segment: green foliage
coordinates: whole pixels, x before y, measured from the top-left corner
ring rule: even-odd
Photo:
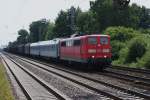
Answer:
[[[40,20],[39,20],[31,23],[29,28],[30,32],[30,42],[35,42],[45,40],[45,37],[49,23],[48,20],[44,19]]]
[[[149,67],[149,55],[147,49],[148,46],[150,46],[150,36],[148,35],[149,30],[148,29],[146,30],[143,29],[139,31],[135,30],[131,28],[119,27],[109,27],[102,33],[107,34],[109,34],[111,37],[112,55],[113,64],[121,65],[134,66],[138,66],[138,67],[142,66]]]
[[[117,41],[113,41],[111,42],[112,50],[112,60],[115,60],[119,58],[119,52],[124,46],[125,48],[125,43],[122,43]]]
[[[113,19],[112,15],[114,15],[113,12],[113,3],[112,2],[114,1],[110,0],[95,0],[97,1],[93,1],[91,4],[91,10],[94,14],[94,18],[95,17],[98,24],[97,24],[99,29],[97,30],[101,31],[105,29],[106,27],[114,25],[113,24]]]
[[[71,26],[71,19],[69,14],[69,10],[65,11],[60,11],[60,14],[59,12],[57,19],[56,17],[55,25],[54,29],[55,37],[70,37],[70,35],[74,34],[72,29]],[[77,18],[78,14],[82,13],[81,12],[80,8],[76,8],[78,9],[75,9],[75,17],[74,15],[75,25],[77,22]]]
[[[113,63],[115,65],[124,65],[125,59],[127,55],[129,50],[128,47],[124,46],[126,47],[123,48],[118,52],[119,58],[114,60]]]
[[[147,51],[146,52],[141,59],[138,59],[137,65],[138,67],[142,67],[149,68],[150,70],[150,35],[148,34],[144,35],[143,34],[143,39],[146,41],[147,45]]]
[[[139,27],[141,27],[145,29],[150,28],[149,24],[150,26],[150,15],[148,9],[147,10],[144,6],[141,8],[140,17],[140,22]]]
[[[140,58],[145,54],[146,50],[146,44],[144,40],[143,41],[142,37],[139,37],[134,39],[130,42],[129,46],[129,50],[127,55],[125,63],[126,62],[127,63],[136,62],[138,58]]]
[[[68,26],[67,13],[68,12],[62,11],[58,14],[58,17],[56,18],[54,30],[56,37],[63,37],[71,34],[71,30]]]
[[[18,35],[19,35],[17,39],[17,44],[24,44],[28,42],[28,35],[29,35],[27,31],[25,29],[21,29],[18,31]]]
[[[145,29],[135,30],[132,28],[120,27],[121,26],[117,27],[110,27],[106,29],[103,33],[105,34],[109,34],[111,37],[112,54],[112,58],[113,62],[112,64],[119,65],[124,65],[134,67],[139,67],[144,66],[142,67],[150,68],[149,65],[150,65],[149,60],[150,62],[150,37],[149,33],[150,33],[149,29]]]
[[[6,75],[5,69],[3,65],[2,65],[0,61],[0,100],[14,100],[13,93],[12,93],[10,85]]]
[[[139,32],[134,30],[135,29],[123,27],[118,26],[120,27],[110,27],[106,29],[103,33],[105,34],[109,34],[111,37],[112,54],[112,60],[116,60],[118,59],[120,60],[114,62],[117,63],[122,63],[122,65],[125,61],[126,56],[127,56],[129,48],[128,50],[127,46],[128,48],[128,42],[133,38],[139,35],[140,34]]]
[[[103,33],[105,34],[109,34],[111,36],[111,40],[113,41],[116,40],[122,42],[128,41],[129,40],[138,34],[139,33],[131,28],[127,28],[123,27],[118,26],[120,27],[110,27],[106,29]]]
[[[142,29],[139,31],[143,34],[149,34],[150,36],[150,28],[148,29]]]
[[[144,55],[141,59],[141,60],[138,61],[138,66],[142,67],[140,66],[142,66],[146,68],[149,68],[150,70],[150,48]]]
[[[78,14],[77,19],[77,27],[78,27],[80,32],[92,33],[98,31],[97,29],[98,29],[97,25],[98,27],[96,19],[94,18],[94,14],[92,12],[88,11],[89,12],[83,12]]]
[[[96,23],[97,24],[99,29],[98,30],[102,31],[106,29],[108,27],[113,26],[117,26],[132,27],[132,28],[136,29],[140,27],[144,28],[148,28],[149,27],[150,19],[150,15],[148,13],[147,9],[143,7],[141,7],[135,4],[133,4],[125,8],[120,10],[121,9],[118,9],[114,3],[115,0],[95,0],[97,1],[92,1],[91,4],[91,9],[90,9],[94,14],[94,18],[97,20],[98,24]]]
[[[139,27],[140,19],[141,14],[140,16],[141,11],[141,7],[136,4],[132,4],[129,8],[128,10],[129,14],[128,17],[129,15],[128,20],[125,20],[128,22],[124,22],[129,24],[127,24],[129,28],[130,27],[131,27],[135,29]]]
[[[54,35],[53,28],[55,27],[54,23],[50,23],[49,21],[48,29],[45,36],[45,40],[49,40],[55,38],[55,33]]]
[[[116,47],[114,49],[119,52],[117,55],[120,56],[116,59],[112,59],[114,60],[112,64],[117,65],[123,65],[133,67],[144,68],[142,67],[149,68],[150,68],[150,62],[149,64],[150,60],[150,35],[146,34],[143,34],[139,32],[136,34],[138,34],[128,41],[127,40],[124,44],[124,47],[123,47],[119,50],[120,49],[116,50],[117,47],[113,46],[115,43],[116,45],[123,42],[113,41],[112,44],[113,42],[112,47]],[[116,54],[112,51],[114,54],[112,55]]]

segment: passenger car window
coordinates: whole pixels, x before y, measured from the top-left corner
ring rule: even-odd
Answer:
[[[81,42],[80,40],[74,40],[74,46],[80,46]]]
[[[88,44],[97,44],[97,38],[95,37],[89,37],[88,40]]]
[[[61,46],[65,47],[66,46],[66,42],[65,41],[61,43]]]
[[[101,37],[100,39],[100,43],[104,45],[108,44],[108,38],[106,37]]]

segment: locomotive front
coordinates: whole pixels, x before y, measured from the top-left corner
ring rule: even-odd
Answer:
[[[85,53],[84,52],[84,57],[87,58],[87,62],[91,64],[94,64],[100,66],[98,65],[103,66],[107,65],[105,66],[107,66],[111,64],[111,56],[112,56],[111,52],[110,37],[109,35],[90,35],[86,37],[85,40],[86,45],[85,46],[83,49],[83,50]]]

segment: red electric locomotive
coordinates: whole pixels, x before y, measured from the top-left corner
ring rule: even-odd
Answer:
[[[88,65],[87,67],[92,67],[92,68],[96,66],[102,69],[106,67],[106,65],[110,65],[111,63],[111,58],[112,54],[111,53],[110,36],[108,35],[84,35],[86,36],[81,36],[75,37],[64,39],[60,41],[60,59],[65,60],[72,62],[77,62],[82,63]]]

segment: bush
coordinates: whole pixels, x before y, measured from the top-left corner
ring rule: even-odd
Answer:
[[[147,51],[146,52],[141,59],[139,59],[137,64],[139,67],[143,67],[148,68],[150,69],[150,35],[145,35],[145,37],[143,37],[147,44]]]
[[[150,70],[150,48],[144,55],[141,59],[141,60],[138,61],[138,66],[142,66],[146,68],[149,68]]]
[[[115,41],[113,41],[111,42],[112,50],[112,60],[115,60],[119,58],[119,51],[126,45],[124,43]]]
[[[114,60],[112,63],[112,64],[117,65],[124,65],[125,59],[128,52],[128,48],[124,48],[120,50],[119,53],[119,59]]]
[[[140,30],[142,34],[149,34],[150,36],[150,29],[142,29]]]
[[[125,64],[126,60],[129,50],[129,49],[126,45],[126,47],[120,50],[119,55],[120,64]]]
[[[142,29],[139,31],[137,31],[131,28],[119,27],[108,27],[104,32],[104,34],[107,34],[111,36],[112,55],[112,60],[113,60],[112,64],[117,65],[123,65],[131,67],[138,67],[143,68],[141,67],[149,68],[150,70],[150,30],[148,29],[146,30]]]
[[[112,42],[114,40],[116,40],[121,42],[125,42],[136,36],[136,35],[139,33],[131,28],[127,28],[123,27],[118,26],[120,27],[111,27],[107,28],[104,32],[104,34],[109,34],[111,37]]]
[[[126,63],[136,62],[137,60],[138,59],[142,57],[146,51],[146,42],[141,38],[143,37],[139,37],[134,39],[130,42],[129,46],[129,50],[126,58],[125,64]]]

